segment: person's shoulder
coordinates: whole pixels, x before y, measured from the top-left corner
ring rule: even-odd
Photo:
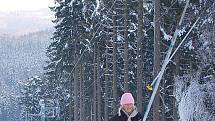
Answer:
[[[111,117],[109,121],[117,121],[118,117],[118,115],[113,116],[112,119]]]

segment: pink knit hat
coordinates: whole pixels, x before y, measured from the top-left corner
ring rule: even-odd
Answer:
[[[120,104],[122,105],[127,104],[134,104],[134,99],[131,93],[124,93],[121,98]]]

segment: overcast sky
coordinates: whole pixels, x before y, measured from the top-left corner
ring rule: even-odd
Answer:
[[[0,35],[4,34],[9,35],[18,36],[16,35],[21,35],[33,32],[44,30],[53,26],[51,20],[53,20],[53,14],[48,8],[48,6],[53,6],[54,0],[0,0]]]
[[[46,8],[51,5],[52,5],[52,4],[54,0],[0,0],[0,11],[3,12],[11,12],[15,11],[30,10],[36,10],[44,8]]]

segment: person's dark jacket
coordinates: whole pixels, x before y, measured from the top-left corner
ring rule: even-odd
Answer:
[[[131,116],[130,120],[128,120],[128,115],[126,115],[126,113],[122,110],[120,108],[120,110],[117,115],[116,115],[109,120],[110,121],[142,121],[142,117],[140,113],[135,110],[137,109],[133,110],[136,111],[132,113]]]

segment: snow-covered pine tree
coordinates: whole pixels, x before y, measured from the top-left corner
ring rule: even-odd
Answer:
[[[78,76],[80,72],[79,67],[80,62],[83,62],[84,58],[90,58],[89,53],[91,52],[90,41],[89,42],[92,19],[93,12],[95,8],[95,1],[84,0],[64,0],[66,1],[61,0],[56,2],[55,6],[51,8],[54,13],[56,18],[53,22],[55,23],[55,31],[52,38],[53,40],[48,49],[48,55],[50,59],[49,65],[47,67],[47,73],[50,77],[54,77],[54,79],[47,79],[51,84],[49,85],[59,85],[53,88],[56,92],[56,87],[60,88],[63,92],[59,94],[62,98],[62,118],[66,120],[78,120],[79,116],[78,111],[79,105],[79,98],[86,97],[83,95],[79,95],[79,80],[80,76]],[[90,66],[86,64],[88,64],[89,60],[83,64],[85,67]],[[88,71],[89,73],[92,71]]]
[[[25,112],[27,112],[29,114],[39,114],[40,111],[40,107],[39,103],[40,99],[43,99],[43,96],[46,90],[44,89],[46,89],[46,85],[45,83],[40,77],[36,76],[31,78],[30,78],[24,86],[23,90],[21,90],[22,95],[23,96],[19,97],[20,103]]]

